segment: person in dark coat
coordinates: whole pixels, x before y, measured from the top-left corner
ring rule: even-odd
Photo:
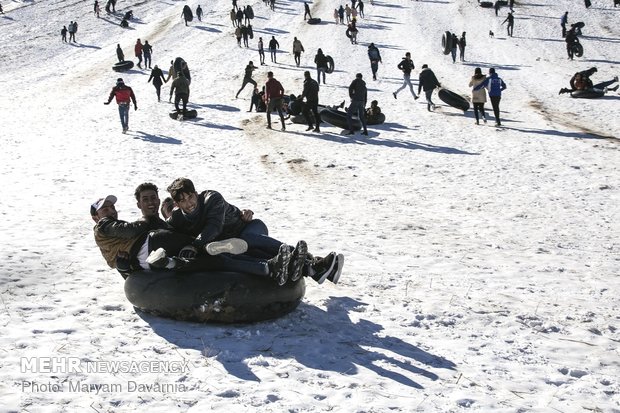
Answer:
[[[456,34],[452,32],[451,37],[451,56],[454,64],[456,61],[457,50],[458,46],[459,40]]]
[[[458,42],[459,52],[460,50],[460,61],[462,62],[466,59],[464,59],[466,43],[466,32],[463,32],[461,37]]]
[[[507,33],[509,37],[512,37],[513,35],[514,23],[514,17],[512,13],[513,12],[509,12],[506,18],[502,23],[503,24],[507,22]]]
[[[150,70],[152,62],[151,60],[152,52],[152,47],[147,41],[144,42],[142,51],[143,53],[145,70],[148,67]]]
[[[309,71],[304,71],[304,77],[303,90],[302,95],[298,98],[301,100],[306,99],[306,103],[303,110],[303,114],[306,119],[308,126],[307,131],[313,130],[315,132],[320,132],[319,123],[320,125],[320,116],[318,112],[319,95],[319,84],[313,79],[312,79]],[[316,126],[314,127],[312,122],[313,118],[313,114]]]
[[[190,7],[187,5],[186,4],[183,8],[182,12],[182,16],[185,22],[185,25],[188,26],[188,21],[190,21],[193,16],[192,17],[192,12]]]
[[[322,49],[319,48],[315,57],[314,61],[316,65],[317,69],[317,81],[320,85],[321,73],[323,78],[323,82],[325,85],[325,74],[327,70],[328,66],[328,62],[326,57],[323,53]]]
[[[367,89],[361,73],[357,73],[355,78],[349,86],[349,94],[351,102],[347,111],[347,120],[349,128],[347,135],[352,135],[355,133],[352,125],[352,117],[357,115],[362,124],[363,128],[362,134],[367,136],[368,135],[365,112],[366,114]]]
[[[419,75],[419,87],[418,94],[424,89],[427,102],[427,110],[431,111],[435,109],[435,105],[432,101],[432,94],[435,88],[442,86],[438,81],[433,71],[429,68],[427,64],[422,64],[422,70]]]
[[[566,25],[568,22],[568,11],[567,11],[562,15],[561,20],[561,24],[560,24],[562,28],[562,37],[565,38],[566,36],[567,28],[566,30]]]
[[[241,88],[237,92],[235,97],[238,98],[238,96],[248,83],[252,84],[256,89],[257,85],[257,82],[252,79],[252,75],[254,70],[259,69],[255,66],[254,66],[252,61],[249,61],[248,65],[245,67],[245,71],[243,81]]]
[[[373,44],[375,43],[371,43],[368,48],[368,57],[370,61],[371,65],[371,69],[373,76],[373,80],[376,80],[376,74],[378,70],[378,64],[383,62],[379,51],[379,49]]]
[[[304,22],[306,19],[306,17],[307,15],[309,19],[312,19],[311,12],[310,13],[310,8],[307,2],[304,2]]]
[[[199,21],[201,21],[202,15],[203,15],[203,11],[200,5],[198,5],[196,9],[196,15]]]
[[[61,39],[63,42],[67,42],[67,30],[66,26],[62,26],[64,27],[61,30]]]
[[[575,27],[573,27],[567,31],[565,39],[567,52],[570,60],[573,60],[574,55],[573,46],[574,44],[579,42],[576,31]]]
[[[158,102],[160,101],[161,87],[166,81],[164,77],[163,71],[156,65],[155,66],[152,70],[149,78],[147,82],[148,83],[152,81],[156,91]]]
[[[177,112],[185,114],[189,96],[190,92],[189,81],[185,77],[182,71],[178,71],[176,79],[172,82],[170,92],[170,96],[169,101],[170,101],[174,91],[175,97],[174,104]],[[179,106],[179,102],[182,102],[182,112]]]
[[[275,36],[272,36],[272,38],[269,43],[269,48],[271,60],[273,63],[277,63],[277,49],[279,48],[279,44],[277,40],[276,41]]]
[[[124,58],[124,54],[120,46],[120,44],[117,44],[116,52],[119,62],[123,62],[125,60]]]
[[[415,67],[413,61],[412,61],[410,52],[406,52],[405,56],[397,66],[399,70],[403,71],[403,84],[392,94],[396,100],[399,92],[408,86],[410,89],[411,93],[416,101],[419,97],[416,95],[410,78],[411,72]]]

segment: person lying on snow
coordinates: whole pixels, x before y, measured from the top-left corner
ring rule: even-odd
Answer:
[[[618,81],[618,76],[614,77],[612,80],[599,83],[594,85],[590,78],[593,74],[597,72],[597,67],[593,67],[587,70],[575,73],[569,82],[571,87],[570,89],[566,88],[560,89],[559,94],[568,93],[580,90],[596,90],[605,92],[610,91],[614,91],[618,90],[618,85],[610,89],[609,86]]]
[[[272,257],[278,258],[275,265],[269,265],[269,271],[274,274],[278,285],[284,285],[289,278],[294,282],[302,276],[309,276],[320,284],[327,279],[334,283],[338,282],[344,262],[344,256],[333,251],[324,258],[314,257],[308,253],[306,242],[302,240],[297,243],[295,248],[268,236],[268,229],[261,220],[253,219],[253,211],[242,211],[234,205],[228,203],[218,191],[206,190],[198,194],[192,181],[186,178],[178,178],[171,183],[167,189],[176,205],[166,222],[177,231],[194,237],[192,244],[198,252],[211,242],[232,238],[240,238],[247,243],[247,253],[242,257],[252,257],[262,259]],[[225,258],[230,258],[234,261],[242,261],[239,256],[229,256],[225,253]]]

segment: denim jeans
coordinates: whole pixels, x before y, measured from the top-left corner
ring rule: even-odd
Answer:
[[[407,86],[409,86],[411,92],[414,97],[416,97],[414,90],[413,84],[411,82],[410,74],[404,74],[403,79],[403,83],[400,88],[393,93],[397,94]]]
[[[123,128],[124,129],[128,129],[129,109],[129,103],[123,104],[125,103],[118,104],[118,108],[121,124]]]
[[[238,237],[246,241],[248,245],[248,250],[247,254],[259,258],[271,258],[277,255],[282,242],[268,236],[268,230],[265,224],[261,220],[255,219],[247,224]]]

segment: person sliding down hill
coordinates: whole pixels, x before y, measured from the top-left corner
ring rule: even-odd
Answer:
[[[593,83],[590,78],[593,74],[597,72],[597,67],[593,67],[587,70],[575,73],[570,81],[571,88],[562,88],[559,92],[559,94],[568,93],[580,90],[596,90],[605,92],[618,90],[618,85],[612,88],[608,87],[618,81],[618,76],[614,77],[612,80],[601,82],[595,85]]]

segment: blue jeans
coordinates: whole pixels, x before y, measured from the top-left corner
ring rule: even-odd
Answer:
[[[353,132],[352,121],[352,116],[357,115],[362,123],[364,133],[367,132],[366,118],[365,113],[366,113],[365,108],[365,102],[354,100],[352,100],[347,112],[347,120],[350,132]]]
[[[325,83],[325,78],[326,68],[322,67],[318,67],[317,70],[317,83],[320,84],[321,82],[321,75],[322,73],[323,81],[324,85]]]
[[[415,99],[416,96],[413,85],[411,82],[410,74],[404,74],[403,79],[403,83],[399,89],[398,89],[394,92],[396,95],[407,86],[409,86],[411,92]]]
[[[126,104],[120,104],[119,103],[118,108],[121,124],[124,130],[128,129],[129,109],[129,105],[128,103]]]
[[[247,254],[258,258],[271,258],[277,255],[282,242],[268,236],[268,230],[265,224],[261,220],[255,219],[248,223],[238,236],[240,238],[246,241],[248,245],[248,249]]]

